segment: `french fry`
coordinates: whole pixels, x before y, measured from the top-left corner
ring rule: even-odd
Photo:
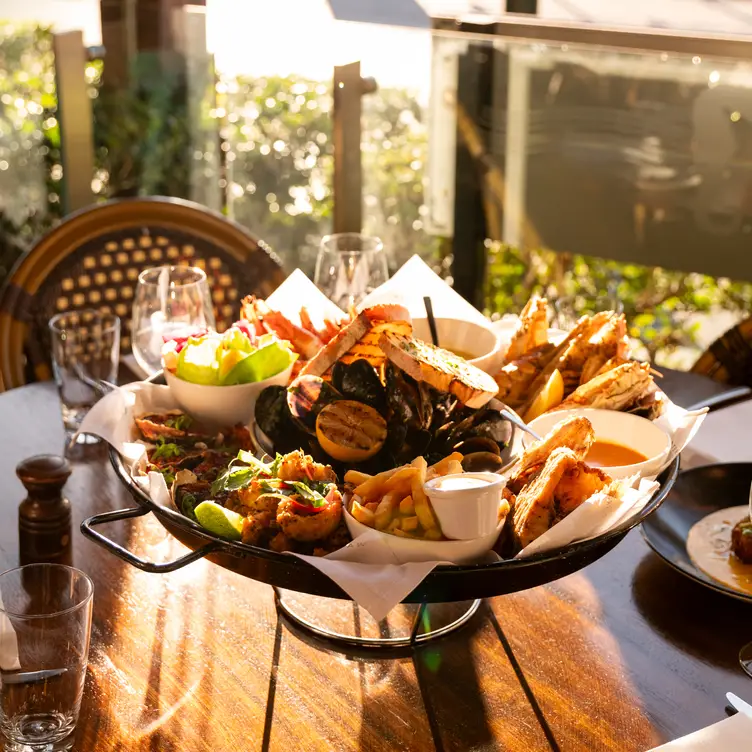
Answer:
[[[407,532],[415,532],[418,527],[419,521],[417,516],[411,516],[402,518],[401,523],[401,529]]]
[[[375,525],[377,529],[384,530],[388,527],[394,515],[394,512],[400,500],[398,496],[393,493],[387,493],[381,500],[378,505],[375,515]]]
[[[443,475],[450,474],[448,467],[453,462],[461,462],[463,455],[459,452],[454,452],[428,468],[428,472],[432,473],[432,477],[437,477]]]
[[[413,500],[411,495],[409,495],[404,498],[400,501],[399,509],[402,514],[409,515],[414,515],[414,505]]]
[[[425,478],[427,470],[427,462],[424,457],[418,456],[411,462],[411,466],[418,469],[421,479],[421,483],[425,482]]]
[[[414,504],[415,513],[426,532],[433,528],[438,529],[438,524],[435,518],[428,499],[423,490],[423,483],[420,476],[416,476],[413,481],[412,488],[412,496]]]
[[[394,533],[396,529],[400,529],[401,524],[401,520],[397,518],[393,518],[385,530],[385,532],[390,533]]]
[[[462,465],[460,461],[452,460],[448,465],[446,475],[458,474],[463,472]]]
[[[409,532],[403,530],[397,527],[392,533],[396,536],[406,538],[418,538],[420,537]]]
[[[356,486],[360,485],[364,483],[368,480],[373,477],[369,474],[365,473],[355,470],[348,470],[345,474],[344,479],[346,483],[350,483]]]
[[[443,537],[441,531],[437,528],[426,529],[422,537],[427,540],[435,540],[433,541],[441,540]]]
[[[373,512],[363,506],[357,501],[353,500],[350,512],[355,519],[365,525],[372,527],[374,527],[375,521],[375,516]]]
[[[382,495],[384,486],[387,480],[400,469],[396,468],[378,474],[372,477],[360,484],[354,489],[354,493],[365,499],[373,500]]]
[[[363,506],[367,509],[375,513],[376,510],[378,506],[378,502],[373,501],[375,502],[369,502],[364,504]]]
[[[405,488],[409,488],[413,477],[418,471],[414,466],[407,466],[398,469],[385,483],[385,488],[390,491],[396,490],[402,487]]]

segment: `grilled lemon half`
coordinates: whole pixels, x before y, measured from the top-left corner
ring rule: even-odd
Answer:
[[[372,457],[382,448],[387,436],[387,425],[383,417],[374,409],[357,401],[341,400],[328,405],[321,410],[316,420],[316,435],[321,448],[330,456],[339,461],[356,463],[364,461]]]

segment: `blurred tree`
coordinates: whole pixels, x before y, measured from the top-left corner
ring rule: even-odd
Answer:
[[[8,23],[0,27],[0,283],[21,252],[25,250],[60,217],[60,186],[62,167],[60,160],[60,135],[56,115],[57,105],[51,32],[48,28],[25,24]]]

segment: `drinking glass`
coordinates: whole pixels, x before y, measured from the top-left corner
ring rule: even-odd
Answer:
[[[198,268],[182,266],[162,266],[144,270],[139,276],[133,306],[131,335],[133,355],[138,363],[145,372],[152,375],[161,369],[161,352],[165,338],[185,336],[199,329],[215,329],[215,321],[210,293],[205,272]]]
[[[67,433],[71,434],[77,431],[86,413],[103,394],[105,390],[101,385],[101,381],[116,382],[120,350],[120,320],[115,314],[103,313],[93,309],[83,309],[58,314],[49,321],[52,343],[53,369],[60,396],[63,421]]]
[[[382,242],[379,238],[355,233],[340,233],[326,236],[322,239],[316,263],[314,282],[320,290],[336,304],[345,311],[361,302],[369,292],[386,282],[389,276],[387,261]]]
[[[581,316],[587,313],[591,315],[603,311],[613,311],[618,314],[623,313],[623,303],[615,294],[607,293],[592,300],[582,296],[563,296],[554,300],[554,313],[552,326],[565,331],[570,331],[575,325]]]
[[[87,666],[92,614],[93,583],[87,575],[74,568],[58,564],[30,564],[0,574],[0,729],[5,740],[5,752],[57,752],[71,748],[81,703]]]

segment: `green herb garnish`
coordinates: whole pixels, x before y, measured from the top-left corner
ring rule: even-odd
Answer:
[[[180,415],[171,416],[165,421],[165,425],[176,430],[186,430],[192,424],[192,420],[187,414],[178,414]]]
[[[293,482],[288,482],[296,491],[298,495],[315,508],[319,508],[325,506],[327,502],[324,496],[317,490],[308,486],[304,482],[298,481],[291,481]]]
[[[152,460],[157,459],[167,459],[181,456],[184,453],[181,447],[174,443],[166,443],[163,437],[160,437],[157,441],[157,446],[152,455]]]

